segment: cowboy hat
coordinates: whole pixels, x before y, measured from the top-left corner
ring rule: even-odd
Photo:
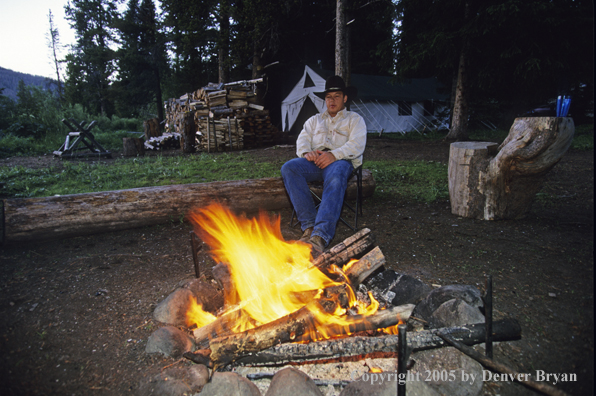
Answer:
[[[353,100],[357,94],[357,88],[352,86],[346,86],[345,81],[339,76],[335,75],[330,77],[326,80],[325,87],[325,91],[321,92],[314,92],[315,95],[324,100],[327,93],[332,92],[336,92],[341,91],[344,95],[348,96],[349,101]]]

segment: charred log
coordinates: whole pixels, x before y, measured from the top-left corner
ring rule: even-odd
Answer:
[[[388,335],[377,337],[365,337],[361,336],[321,341],[307,344],[296,344],[296,343],[277,345],[272,348],[238,358],[235,363],[241,365],[281,365],[293,362],[309,362],[369,354],[375,352],[385,352],[396,353],[398,344],[398,335]],[[473,345],[485,342],[485,324],[476,324],[449,328],[427,330],[416,332],[408,332],[408,349],[417,350],[433,349],[446,346],[446,342],[436,334],[440,332],[446,334],[466,345]],[[493,322],[493,341],[509,341],[521,339],[521,328],[518,322],[512,318]]]
[[[347,297],[341,296],[342,292],[338,292],[336,296],[329,298],[321,298],[313,301],[295,312],[263,325],[243,332],[217,338],[210,341],[209,346],[211,350],[211,360],[218,365],[227,364],[235,360],[239,357],[269,348],[277,344],[295,341],[299,337],[314,330],[316,325],[316,312],[322,312],[333,313],[338,307],[340,301],[346,301]],[[347,293],[344,288],[343,293]]]

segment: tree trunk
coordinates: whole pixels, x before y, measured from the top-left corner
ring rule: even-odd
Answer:
[[[455,101],[452,112],[451,129],[446,138],[449,140],[466,140],[468,137],[469,97],[469,91],[467,79],[467,63],[469,40],[464,36],[460,53],[455,97]],[[465,2],[465,19],[467,20],[469,16],[469,3]]]
[[[218,46],[218,59],[219,79],[219,83],[228,83],[230,78],[229,75],[229,48],[230,34],[229,5],[227,0],[225,1],[220,1],[219,24],[220,24]]]
[[[460,216],[487,220],[506,219],[520,219],[528,214],[536,194],[541,188],[545,175],[562,157],[570,146],[574,132],[574,124],[571,118],[552,117],[516,118],[505,141],[499,146],[497,154],[491,153],[494,143],[470,142],[459,142],[451,144],[449,167],[449,185],[452,213]]]
[[[346,32],[345,9],[345,4],[346,0],[336,0],[336,35],[335,58],[335,74],[345,79],[347,73],[346,54]]]
[[[155,98],[157,113],[157,117],[158,123],[157,128],[159,131],[160,136],[161,134],[161,123],[164,119],[164,103],[162,99],[161,80],[160,72],[158,67],[154,66],[155,86]]]
[[[196,138],[197,128],[195,124],[193,112],[186,112],[184,115],[184,127],[183,132],[181,135],[180,143],[182,151],[185,153],[194,153],[196,150]]]
[[[277,210],[291,207],[281,178],[266,178],[260,179],[163,186],[38,198],[17,198],[4,200],[4,241],[20,241],[62,238],[100,233],[179,221],[194,208],[207,205],[216,200],[238,212],[255,213],[261,209],[268,210]],[[363,197],[371,196],[374,192],[375,184],[371,171],[363,170]],[[356,183],[351,181],[348,185],[348,192],[353,194],[356,189]]]

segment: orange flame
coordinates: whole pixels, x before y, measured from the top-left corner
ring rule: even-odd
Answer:
[[[216,317],[210,313],[203,310],[201,303],[198,303],[196,298],[192,297],[192,300],[189,308],[186,314],[186,318],[187,326],[197,325],[197,327],[202,327],[216,320]]]
[[[237,332],[246,330],[261,324],[267,323],[294,312],[304,306],[306,302],[292,297],[301,292],[312,292],[340,284],[330,279],[312,264],[312,258],[309,245],[298,241],[285,241],[282,236],[279,216],[271,218],[262,212],[257,220],[234,216],[229,210],[218,204],[212,204],[190,213],[189,217],[195,226],[195,230],[212,249],[211,254],[216,261],[228,264],[234,290],[226,296],[226,305],[239,307],[241,313],[233,331]],[[325,312],[313,312],[317,323],[344,325],[346,310],[338,306],[333,315]],[[352,290],[348,288],[349,306],[357,309],[359,314],[369,315],[377,311],[379,303],[371,297],[372,304],[367,307],[358,302]],[[202,309],[193,306],[189,312],[189,321],[201,327],[201,323],[209,324],[213,317],[202,318]],[[318,334],[319,337],[328,338],[333,334]],[[342,273],[336,267],[335,272]]]

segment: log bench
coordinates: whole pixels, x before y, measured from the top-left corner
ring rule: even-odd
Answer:
[[[261,210],[271,211],[292,207],[281,178],[263,178],[249,180],[227,181],[164,186],[36,198],[12,198],[3,200],[4,214],[2,218],[3,234],[3,242],[13,242],[35,240],[45,240],[86,235],[167,223],[180,220],[194,208],[207,205],[213,201],[218,201],[236,212],[255,213]],[[375,188],[375,182],[370,170],[363,170],[363,197],[372,196]],[[355,196],[356,186],[355,180],[348,183],[348,195]]]

